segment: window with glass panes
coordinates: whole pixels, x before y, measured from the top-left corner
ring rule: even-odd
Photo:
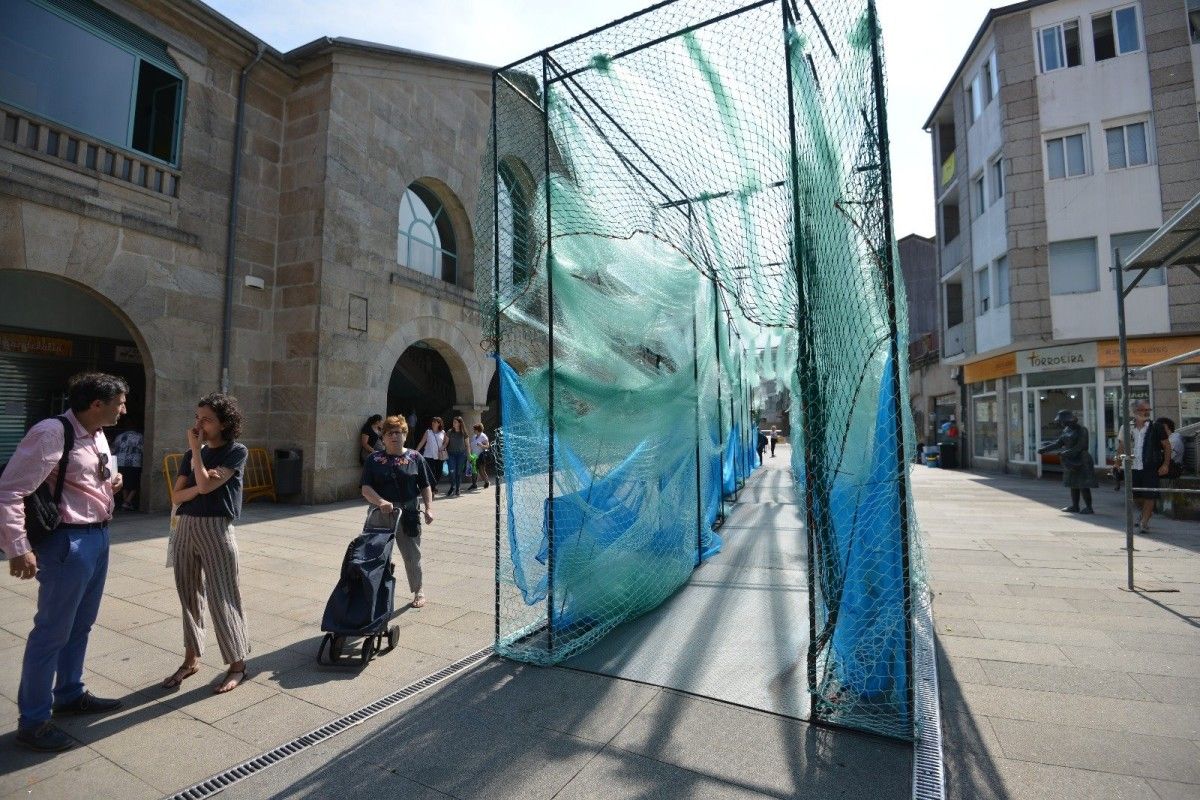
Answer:
[[[1148,151],[1146,122],[1137,122],[1105,129],[1105,133],[1108,159],[1108,168],[1112,170],[1148,164]]]
[[[998,443],[998,417],[997,398],[995,390],[995,381],[989,381],[973,386],[971,428],[972,452],[976,457],[989,458],[997,458],[999,454]]]
[[[1139,25],[1136,6],[1128,6],[1123,8],[1115,9],[1092,17],[1093,50],[1095,61],[1101,61],[1113,58],[1117,56],[1139,51],[1141,47]]]
[[[991,297],[991,292],[989,272],[989,267],[986,265],[976,272],[976,286],[977,316],[983,315],[990,309]]]
[[[1050,243],[1048,249],[1048,258],[1051,295],[1057,295],[1095,292],[1099,290],[1096,242],[1095,237]]]
[[[1046,140],[1048,177],[1052,180],[1084,175],[1087,171],[1086,144],[1086,133],[1078,133]]]
[[[1038,30],[1038,49],[1040,68],[1043,73],[1070,67],[1078,66],[1082,64],[1078,20],[1070,20]]]

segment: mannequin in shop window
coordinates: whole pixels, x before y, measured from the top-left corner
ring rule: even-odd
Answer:
[[[1070,410],[1062,409],[1056,415],[1053,423],[1061,427],[1062,433],[1055,441],[1038,449],[1039,454],[1058,453],[1063,470],[1063,484],[1070,490],[1071,504],[1061,510],[1065,512],[1088,514],[1093,514],[1091,489],[1099,487],[1089,446],[1088,431]]]

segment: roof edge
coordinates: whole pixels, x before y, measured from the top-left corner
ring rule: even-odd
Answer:
[[[934,118],[967,64],[975,50],[994,20],[1001,17],[1051,3],[1058,0],[1024,0],[1026,1],[989,10],[942,93],[937,99],[929,116],[921,128],[925,131],[929,131]]]
[[[482,71],[489,74],[496,68],[490,65],[389,45],[344,37],[331,37],[325,36],[299,46],[282,54],[283,61],[296,64],[321,54],[336,50],[355,51],[377,55],[427,62],[475,71]]]

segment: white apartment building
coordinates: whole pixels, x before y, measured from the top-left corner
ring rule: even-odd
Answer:
[[[1110,0],[1034,0],[990,10],[924,127],[931,133],[937,215],[942,359],[958,366],[966,428],[965,454],[975,467],[1036,475],[1055,468],[1055,458],[1036,456],[1038,443],[1058,435],[1049,423],[1060,408],[1072,409],[1092,432],[1091,444],[1098,466],[1110,461],[1123,414],[1117,406],[1120,382],[1114,257],[1135,247],[1200,190],[1200,0],[1149,0],[1120,4]],[[1200,279],[1185,269],[1148,274],[1127,298],[1130,365],[1147,365],[1200,347]],[[1138,375],[1133,394],[1152,398],[1155,414],[1187,423],[1200,422],[1200,359]]]

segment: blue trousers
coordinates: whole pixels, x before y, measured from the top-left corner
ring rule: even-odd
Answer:
[[[464,469],[468,459],[467,453],[465,452],[450,452],[448,456],[451,484],[451,490],[455,492],[459,491],[461,486]]]
[[[50,719],[53,704],[69,703],[83,694],[82,670],[89,634],[97,616],[107,573],[109,557],[109,535],[107,527],[94,526],[86,529],[57,529],[34,548],[38,563],[39,592],[33,628],[26,643],[18,695],[20,728],[34,727]]]

